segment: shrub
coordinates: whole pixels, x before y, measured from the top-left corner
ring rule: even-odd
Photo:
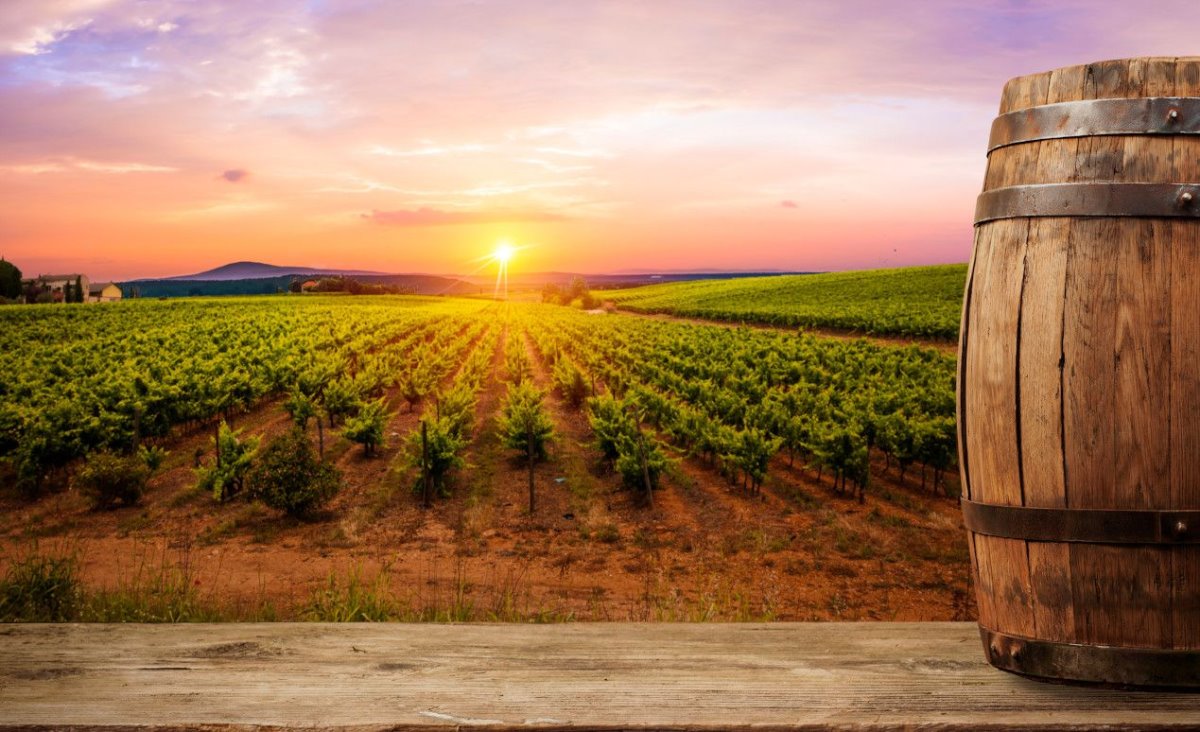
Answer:
[[[105,452],[91,454],[77,476],[76,480],[81,492],[91,500],[94,508],[107,508],[119,502],[125,505],[133,505],[140,500],[152,469],[137,455],[124,456]]]
[[[249,491],[267,505],[293,516],[303,516],[324,505],[341,489],[341,475],[334,467],[318,459],[305,433],[296,427],[268,443],[248,477]]]
[[[67,622],[77,619],[83,598],[77,571],[77,563],[73,557],[57,557],[40,555],[35,552],[14,562],[0,581],[0,622]]]

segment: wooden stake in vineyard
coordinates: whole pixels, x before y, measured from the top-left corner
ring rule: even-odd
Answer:
[[[422,453],[420,466],[423,498],[423,504],[425,508],[431,507],[432,499],[432,487],[429,473],[428,444],[427,424],[425,420],[421,420],[421,445]]]
[[[646,499],[649,506],[653,509],[654,503],[652,485],[650,478],[647,462],[644,438],[640,425],[635,423],[637,428],[639,458],[643,475]]]
[[[526,435],[526,439],[528,470],[529,508],[529,512],[531,516],[535,513],[535,483],[534,460],[534,447],[532,427],[528,427]]]

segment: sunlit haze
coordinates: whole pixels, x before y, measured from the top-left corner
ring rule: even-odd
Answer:
[[[0,5],[0,254],[28,272],[84,271],[96,280],[188,274],[236,260],[394,272],[466,273],[491,251],[503,262],[501,239],[519,247],[522,271],[822,270],[966,261],[973,203],[982,179],[987,133],[1004,81],[1016,75],[1108,58],[1193,52],[1197,13],[1194,3],[1002,2],[532,2],[444,2],[4,0]]]

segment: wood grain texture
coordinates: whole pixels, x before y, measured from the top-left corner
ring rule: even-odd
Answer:
[[[285,728],[422,729],[477,727],[488,729],[943,729],[1088,729],[1103,725],[1126,725],[1128,729],[1168,729],[1200,724],[1200,708],[1194,695],[1119,692],[1037,683],[987,667],[973,623],[727,624],[590,624],[549,626],[356,624],[110,625],[35,625],[0,627],[0,728],[246,728],[262,725]]]
[[[1011,486],[1020,485],[1020,502],[1029,506],[1114,509],[1200,508],[1200,222],[1109,217],[1011,220],[1010,227],[1029,226],[1023,249],[1013,248],[1011,230],[980,228],[971,278],[984,292],[969,302],[964,321],[973,331],[964,349],[963,424],[973,500],[1011,504]],[[993,539],[973,537],[973,561],[979,580],[981,622],[997,629],[1031,628],[1035,638],[1146,647],[1200,648],[1200,553],[1195,548],[1131,547],[1025,542],[1025,555]],[[1200,183],[1200,138],[1140,135],[1097,136],[1028,142],[997,149],[990,155],[983,188],[1050,183]],[[1093,99],[1200,95],[1200,58],[1153,57],[1079,65],[1013,79],[1004,89],[999,110],[1005,114],[1041,104]],[[1010,436],[998,417],[1010,413],[1005,400],[1015,401],[1017,458],[1011,461]],[[1021,276],[1015,329],[1008,294],[1014,271]],[[1011,391],[1000,375],[1015,352],[1016,374]]]

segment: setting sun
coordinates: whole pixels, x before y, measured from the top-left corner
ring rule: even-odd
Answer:
[[[493,256],[494,260],[498,262],[502,265],[507,265],[515,252],[515,249],[509,240],[501,240],[498,244]]]

